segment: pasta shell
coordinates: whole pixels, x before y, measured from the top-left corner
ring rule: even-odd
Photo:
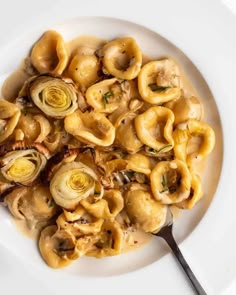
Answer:
[[[74,236],[68,232],[63,230],[58,230],[57,225],[51,225],[42,230],[39,240],[39,249],[42,256],[45,261],[50,267],[55,268],[61,268],[69,265],[73,261],[69,258],[74,255],[76,245],[76,241]]]
[[[133,154],[137,152],[142,148],[143,144],[137,136],[135,128],[135,119],[137,116],[134,112],[129,112],[126,116],[122,116],[122,120],[120,120],[120,124],[117,126],[116,135],[116,142],[129,153]]]
[[[176,125],[186,121],[190,119],[194,119],[200,121],[203,117],[203,107],[198,98],[192,96],[188,98],[184,97],[180,97],[179,99],[165,103],[164,106],[169,108],[173,111],[175,118],[174,124]]]
[[[29,81],[29,93],[32,100],[37,107],[47,115],[51,117],[59,118],[59,119],[63,118],[68,115],[72,114],[78,107],[78,102],[77,91],[71,82],[63,79],[46,75],[42,75],[34,78]]]
[[[81,90],[85,89],[96,82],[99,78],[98,73],[100,69],[100,64],[98,58],[94,55],[82,55],[78,54],[73,57],[73,58],[69,66],[68,71],[68,75],[75,83],[79,85]]]
[[[137,154],[129,155],[125,158],[128,162],[127,169],[129,169],[137,172],[142,173],[146,175],[150,175],[152,167],[152,164],[150,158],[140,153],[135,153]]]
[[[164,224],[166,220],[167,208],[166,206],[155,200],[149,192],[141,190],[133,190],[127,192],[125,196],[125,207],[130,220],[132,224],[146,232],[155,232],[159,230]]]
[[[157,163],[157,164],[152,171],[151,176],[150,174],[151,187],[154,198],[164,204],[175,204],[180,202],[188,198],[190,194],[191,186],[191,175],[185,162],[176,159],[172,161],[164,161]]]
[[[201,160],[207,157],[212,151],[214,147],[215,143],[215,135],[214,131],[208,124],[194,119],[191,119],[186,122],[177,126],[177,127],[173,134],[174,142],[175,142],[174,149],[175,157],[183,161],[187,161],[187,162],[190,167],[193,160]],[[188,153],[187,148],[188,142],[194,137],[198,137],[202,139],[197,151]]]
[[[29,188],[21,187],[16,189],[6,196],[5,201],[10,211],[15,218],[19,219],[26,220],[28,227],[34,227],[38,222],[47,221],[55,215],[59,211],[53,200],[49,190],[47,187],[41,185],[33,188]]]
[[[144,144],[152,148],[158,152],[163,151],[164,148],[166,153],[173,148],[174,140],[173,142],[172,133],[174,118],[172,111],[167,108],[158,106],[152,107],[142,114],[137,116],[135,119],[135,127],[139,140]]]
[[[107,43],[102,50],[103,59],[102,60],[106,70],[112,75],[117,78],[129,80],[136,78],[140,70],[142,63],[142,55],[141,51],[133,38],[127,37],[119,38]]]
[[[39,40],[34,46],[30,56],[33,66],[37,69],[39,73],[50,73],[56,75],[61,75],[65,69],[67,65],[68,61],[68,53],[63,39],[61,35],[55,31],[46,31],[43,35]]]
[[[114,78],[110,79],[104,80],[93,85],[87,89],[86,93],[86,97],[87,103],[93,107],[96,111],[107,113],[111,113],[117,109],[120,105],[123,98],[123,91],[121,85],[116,78]]]
[[[139,92],[142,98],[149,103],[154,104],[161,104],[168,101],[179,98],[181,94],[181,86],[179,78],[180,75],[178,67],[173,60],[169,59],[164,59],[162,60],[152,61],[144,65],[141,70],[138,76],[138,86]]]
[[[40,126],[38,122],[34,119],[34,115],[31,113],[22,113],[22,115],[20,117],[17,125],[17,129],[20,129],[23,133],[24,134],[23,137],[24,140],[27,140],[27,142],[34,142],[39,135],[41,130],[40,131]]]
[[[104,219],[116,217],[124,207],[124,203],[123,198],[119,190],[117,190],[111,189],[113,190],[109,190],[105,191],[103,198],[97,201],[96,200],[93,196],[87,198],[81,201],[80,203],[86,210],[88,212],[92,215],[98,218],[104,218]]]
[[[198,202],[203,196],[202,186],[200,177],[197,175],[193,173],[191,173],[191,191],[189,197],[185,200],[179,203],[177,203],[174,205],[182,209],[192,209]]]
[[[5,100],[4,99],[0,99],[0,143],[4,142],[13,132],[19,120],[20,116],[20,111],[16,105]]]
[[[112,256],[117,255],[121,252],[123,244],[123,232],[120,225],[116,220],[112,220],[108,219],[104,223],[102,227],[102,230],[100,234],[100,238],[93,246],[93,248],[86,253],[86,256],[92,256],[97,258],[101,258],[107,256]]]
[[[189,156],[188,160],[191,160],[192,157],[198,158],[198,160],[206,158],[212,151],[214,147],[215,143],[215,134],[213,129],[206,123],[191,119],[192,120],[188,120],[187,125],[189,132],[191,136],[198,136],[202,138],[202,142],[196,155],[193,154]]]
[[[70,138],[70,136],[64,129],[64,122],[60,120],[54,120],[51,124],[51,130],[49,134],[46,137],[43,142],[50,152],[54,153],[63,148],[63,146],[67,145]]]
[[[82,113],[79,109],[77,111],[70,115],[66,117],[64,122],[65,124],[65,130],[79,140],[85,143],[90,144],[94,144],[100,146],[107,146],[111,145],[114,141],[115,137],[115,129],[111,122],[104,115],[100,113],[94,112],[90,112]]]
[[[67,214],[67,212],[62,213],[57,219],[57,224],[59,228],[68,231],[73,234],[76,238],[83,236],[83,235],[96,234],[100,231],[103,223],[103,219],[98,219],[94,217],[89,214],[80,206],[78,206],[75,211],[76,219],[77,220],[71,218],[72,217],[74,212],[70,212],[71,214]],[[68,218],[68,215],[69,215],[70,218]]]

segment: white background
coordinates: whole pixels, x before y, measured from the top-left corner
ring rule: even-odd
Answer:
[[[227,112],[227,116],[224,115],[223,126],[225,135],[235,122],[235,104],[236,98],[234,92],[236,77],[235,71],[236,67],[236,3],[232,0],[194,0],[159,0],[119,1],[65,0],[16,1],[10,0],[0,0],[1,5],[0,16],[0,50],[4,50],[12,40],[25,33],[39,27],[45,23],[52,24],[64,21],[69,18],[84,15],[115,16],[137,22],[154,29],[171,41],[185,52],[199,67],[215,95],[219,109],[223,113]],[[230,157],[236,149],[235,140],[227,136],[225,140],[225,168],[227,165],[227,174],[222,174],[222,183],[219,187],[215,202],[212,205],[198,232],[193,235],[193,239],[188,239],[181,247],[191,265],[195,263],[195,270],[201,269],[201,263],[205,266],[201,279],[213,295],[223,294],[227,295],[236,294],[236,238],[232,239],[232,235],[236,235],[235,224],[232,223],[230,216],[235,210],[235,192],[223,186],[227,183],[229,187],[235,182],[233,164],[236,160],[231,157],[232,165],[230,165]],[[46,284],[34,275],[34,269],[29,270],[16,261],[9,258],[12,254],[0,246],[0,293],[6,295],[15,293],[34,294],[54,294],[52,286],[57,284],[56,280],[50,281]],[[159,292],[159,288],[164,288],[164,283],[158,281],[158,276],[152,275],[156,288],[145,285],[145,280],[139,290],[135,290],[135,294],[141,294],[145,292],[151,294],[173,294],[170,290],[176,289],[175,295],[182,294],[192,294],[184,278],[177,265],[173,262],[173,267],[167,270],[169,284],[166,285],[165,292]],[[197,242],[197,237],[205,235],[203,244],[199,240],[198,251],[198,256],[191,257],[191,245],[193,241]],[[123,286],[124,295],[135,286],[136,280],[142,280],[141,274],[131,278],[128,286]],[[77,290],[67,288],[67,292],[81,294],[79,286]],[[208,220],[216,219],[216,227],[210,226]],[[108,283],[110,294],[118,294],[112,288]],[[87,292],[83,290],[83,295],[91,295],[91,286]],[[97,290],[97,294],[103,294],[102,290]],[[90,280],[88,286],[94,284]],[[205,67],[209,63],[212,67]],[[165,257],[167,261],[172,257]],[[64,282],[64,287],[69,285]],[[61,294],[59,290],[56,294]]]

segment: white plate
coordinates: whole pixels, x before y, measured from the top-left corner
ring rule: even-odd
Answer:
[[[190,6],[183,0],[181,5],[189,10],[187,17],[178,6],[172,7],[174,11],[166,13],[167,4],[155,4],[157,10],[162,10],[162,14],[158,13],[159,19],[156,26],[156,15],[150,12],[149,16],[132,18],[134,22],[139,22],[154,29],[157,33],[143,27],[128,22],[113,18],[77,17],[71,5],[67,11],[68,20],[63,21],[63,0],[60,5],[45,12],[44,17],[39,26],[35,25],[33,19],[24,25],[32,25],[32,31],[13,40],[9,39],[7,45],[2,47],[0,54],[0,74],[2,78],[17,67],[22,57],[26,55],[33,42],[48,28],[57,29],[67,40],[82,34],[90,34],[110,39],[122,35],[134,36],[144,52],[149,55],[155,57],[166,55],[174,56],[180,63],[193,82],[203,100],[206,111],[206,120],[213,125],[217,135],[217,144],[206,171],[204,184],[205,198],[194,210],[184,213],[175,226],[175,235],[179,243],[188,237],[181,245],[183,252],[197,276],[209,294],[219,294],[233,282],[236,272],[236,266],[231,263],[236,257],[234,247],[236,240],[233,236],[227,237],[236,219],[233,215],[233,190],[229,184],[233,184],[233,171],[232,167],[235,162],[235,157],[232,152],[235,145],[235,139],[231,136],[235,122],[233,111],[235,104],[232,94],[233,88],[233,69],[232,64],[236,65],[231,46],[236,44],[228,38],[228,33],[223,30],[218,34],[214,34],[214,28],[219,29],[216,11],[209,19],[213,21],[212,25],[195,27],[195,21],[193,12]],[[132,286],[132,293],[141,294],[147,289],[164,294],[191,294],[191,289],[170,254],[161,258],[165,251],[163,244],[157,238],[149,245],[138,251],[120,256],[99,260],[84,258],[65,269],[57,271],[49,269],[42,262],[36,248],[35,243],[23,237],[16,231],[5,210],[0,210],[0,243],[7,253],[0,265],[0,273],[5,274],[5,284],[17,275],[22,292],[24,287],[24,282],[31,282],[27,286],[29,294],[34,285],[40,283],[40,294],[44,289],[44,295],[50,290],[59,294],[71,288],[75,289],[84,294],[90,294],[95,291],[99,294],[119,294],[126,291],[127,285]],[[224,164],[219,186],[211,205],[203,219],[202,218],[214,194],[220,171],[221,166],[223,142],[224,144]],[[111,14],[111,8],[106,9],[104,14],[123,18],[121,7]],[[79,14],[95,15],[93,7],[89,14],[90,7],[88,3]],[[196,5],[195,12],[201,12],[201,23],[208,24],[208,19]],[[224,15],[225,21],[235,21],[227,11],[223,11],[219,15]],[[126,10],[131,9],[133,5],[119,1],[119,7],[125,4]],[[183,50],[195,64],[197,69],[192,63],[179,49]],[[221,117],[224,133],[224,139],[222,138],[220,121]],[[19,264],[19,269],[23,268],[24,272],[15,270],[15,264]],[[203,73],[206,83],[197,68]],[[163,38],[159,34],[169,39],[172,43]],[[216,103],[220,112],[219,118]],[[170,20],[175,25],[169,25]],[[33,274],[29,269],[35,269]],[[178,45],[178,50],[173,44]],[[20,30],[16,28],[15,33]]]

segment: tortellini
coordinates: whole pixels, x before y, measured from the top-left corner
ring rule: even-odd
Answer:
[[[138,77],[138,85],[139,91],[143,99],[148,102],[152,104],[161,104],[168,101],[179,98],[181,94],[181,86],[180,75],[178,67],[173,60],[169,59],[164,59],[162,60],[152,61],[144,65],[141,70]]]
[[[172,134],[174,118],[172,111],[167,108],[158,106],[160,107],[152,107],[142,114],[137,116],[135,119],[135,126],[138,137],[141,142],[159,152],[164,148],[166,152],[172,149],[174,144]]]
[[[132,223],[139,228],[146,232],[154,232],[159,230],[164,224],[166,220],[167,208],[166,206],[155,200],[152,196],[150,192],[145,191],[136,189],[136,190],[128,191],[125,196],[125,200],[126,210],[129,217]]]
[[[207,157],[212,151],[214,147],[215,143],[215,134],[212,128],[207,124],[203,122],[191,119],[186,122],[182,124],[178,125],[173,135],[175,144],[174,149],[175,154],[177,158],[183,161],[187,161],[190,166],[193,160],[201,160]],[[194,137],[198,137],[201,138],[201,142],[198,147],[197,151],[192,152],[188,153],[187,149],[189,141]]]
[[[70,115],[65,118],[65,130],[81,141],[88,144],[94,144],[100,146],[107,146],[111,145],[114,141],[115,137],[115,129],[111,122],[108,120],[104,114],[92,112],[88,113],[82,113],[79,109],[77,111]]]
[[[17,129],[15,129],[15,139],[16,141],[23,140],[42,143],[47,137],[49,134],[51,130],[51,125],[48,119],[43,116],[43,115],[39,114],[35,115],[29,113],[20,117],[20,118],[17,125]]]
[[[151,171],[153,167],[152,166],[151,159],[148,157],[140,153],[136,153],[126,157],[126,159],[128,162],[127,169],[129,169],[137,172],[142,173],[146,175],[150,175]]]
[[[106,220],[102,226],[102,230],[100,234],[100,238],[86,254],[87,256],[91,256],[95,257],[100,258],[107,256],[112,256],[120,254],[122,250],[123,244],[123,232],[121,228],[121,225],[115,220]]]
[[[13,216],[18,219],[22,220],[26,220],[26,221],[30,227],[35,227],[38,223],[49,220],[58,213],[58,208],[55,204],[48,188],[44,186],[40,185],[33,188],[20,187],[13,191],[5,197],[5,202]]]
[[[120,213],[124,206],[124,201],[121,192],[118,190],[112,189],[104,192],[104,195],[102,199],[98,200],[94,199],[94,197],[93,196],[83,199],[80,203],[89,213],[98,218],[113,218],[117,216],[119,212]]]
[[[173,112],[175,116],[175,119],[174,124],[176,125],[180,123],[182,123],[190,119],[194,119],[199,121],[202,119],[203,115],[203,108],[199,100],[199,99],[194,96],[187,98],[183,96],[173,101],[168,102],[163,106],[170,108]]]
[[[136,133],[136,131],[134,121],[137,116],[136,114],[131,112],[126,116],[123,119],[117,127],[116,132],[116,139],[117,143],[129,153],[133,154],[138,152],[143,146],[143,144],[139,139]]]
[[[53,268],[59,268],[64,267],[68,265],[72,262],[73,257],[76,250],[75,248],[76,240],[74,236],[68,232],[64,230],[58,230],[57,226],[52,225],[45,228],[41,233],[39,241],[39,246],[40,252],[43,258],[48,265]]]
[[[104,221],[105,220],[96,218],[92,215],[88,214],[81,206],[78,206],[74,212],[67,212],[66,210],[58,217],[57,222],[58,227],[71,233],[77,238],[86,235],[92,234],[96,234],[100,232]]]
[[[116,39],[107,43],[102,50],[104,68],[112,75],[118,78],[122,79],[131,80],[136,78],[141,68],[142,62],[142,55],[141,51],[133,38],[129,37],[123,37],[125,38]]]
[[[34,46],[31,53],[31,61],[34,66],[38,71],[40,73],[50,73],[56,75],[61,75],[65,69],[67,65],[68,61],[68,53],[62,36],[55,31],[47,31]]]
[[[156,200],[157,200],[164,204],[173,204],[178,203],[188,198],[190,194],[191,186],[191,176],[187,166],[185,162],[178,160],[171,161],[163,161],[158,163],[153,169],[150,176],[152,193]]]
[[[199,176],[193,173],[191,173],[191,189],[189,197],[183,201],[179,202],[181,203],[177,203],[174,205],[182,209],[192,209],[197,202],[203,197],[203,193],[202,189],[201,180]]]
[[[7,206],[14,218],[29,232],[38,238],[39,250],[44,261],[52,268],[63,268],[82,256],[101,258],[121,254],[143,245],[150,240],[151,233],[156,233],[164,227],[168,218],[167,214],[171,208],[191,209],[203,198],[202,173],[200,166],[213,150],[215,142],[215,134],[211,126],[202,122],[204,110],[197,93],[184,75],[180,66],[170,57],[159,59],[158,54],[151,59],[145,56],[136,42],[132,37],[123,37],[109,41],[83,36],[65,44],[61,35],[54,31],[47,31],[34,45],[29,57],[25,59],[19,70],[10,77],[12,88],[7,94],[7,86],[1,93],[15,103],[0,99],[0,202]],[[19,81],[14,85],[13,80],[19,75]]]
[[[97,57],[94,55],[82,55],[78,54],[73,57],[68,69],[68,74],[71,79],[83,89],[88,87],[93,84],[99,79],[98,74],[100,67],[99,61]]]
[[[16,105],[5,100],[4,99],[0,99],[0,143],[4,142],[13,132],[19,120],[20,116],[20,111]]]
[[[86,94],[86,99],[89,105],[90,105],[97,111],[108,113],[110,113],[116,110],[120,105],[120,103],[123,97],[123,92],[121,84],[118,79],[114,78],[110,79],[107,79],[93,85],[87,89]]]

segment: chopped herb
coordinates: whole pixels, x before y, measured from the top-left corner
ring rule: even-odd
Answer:
[[[109,98],[114,96],[114,93],[111,91],[107,91],[109,92],[106,92],[103,96],[104,109],[106,109],[106,104],[107,106],[108,100]]]
[[[90,147],[85,147],[83,150],[83,152],[87,152],[85,151],[89,150],[94,158],[95,155],[95,151],[94,148]]]
[[[128,80],[124,79],[119,79],[118,77],[118,79],[121,85],[122,84],[124,83]]]
[[[124,158],[125,154],[121,151],[120,152],[120,157],[123,158]]]
[[[156,154],[157,152],[158,151],[152,148],[149,148],[148,151],[149,153]]]
[[[94,195],[99,195],[100,193],[101,192],[95,191],[94,190]]]
[[[162,193],[168,191],[168,188],[167,188],[165,189],[164,189],[158,192]]]
[[[55,203],[53,199],[52,198],[48,204],[48,207],[51,208],[53,207]]]
[[[161,181],[163,188],[167,186],[167,181],[164,175],[162,175],[162,183]]]
[[[148,152],[154,154],[158,154],[162,152],[165,152],[166,149],[168,149],[168,152],[170,147],[171,149],[172,145],[168,145],[166,146],[165,146],[158,150],[152,149],[154,148],[150,148],[149,147]]]
[[[22,112],[25,117],[27,114],[27,110],[25,109],[23,109]]]
[[[166,87],[162,86],[158,86],[156,83],[152,83],[148,85],[152,91],[156,92],[160,92],[170,88],[172,88],[168,86]]]
[[[95,156],[95,152],[94,148],[89,148],[91,153],[93,157]]]
[[[172,148],[172,145],[168,145],[166,146],[165,146],[157,151],[157,153],[159,153],[164,152],[167,148],[169,152],[169,148]]]

